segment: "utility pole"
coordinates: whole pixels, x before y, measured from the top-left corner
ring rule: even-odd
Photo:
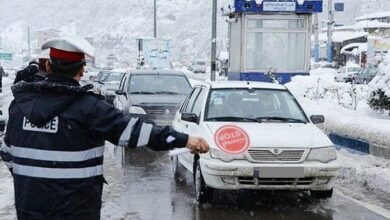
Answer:
[[[157,38],[157,0],[154,0],[154,38]]]
[[[211,46],[211,81],[215,81],[216,79],[216,49],[217,27],[217,0],[213,0],[212,13],[212,27]]]
[[[314,16],[314,28],[315,42],[315,46],[314,44],[315,49],[314,53],[315,62],[319,62],[319,17],[317,13]]]
[[[28,61],[32,60],[31,59],[31,46],[30,42],[31,44],[30,40],[31,42],[30,35],[30,26],[28,26],[27,30],[28,34],[27,32],[28,36]]]
[[[333,0],[328,0],[328,27],[327,34],[328,38],[327,45],[327,54],[328,62],[331,63],[333,62],[333,51],[332,34],[332,30],[334,21],[333,4]]]

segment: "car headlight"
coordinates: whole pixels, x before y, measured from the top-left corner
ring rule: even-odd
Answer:
[[[234,160],[242,160],[246,159],[245,155],[243,154],[231,154],[225,153],[217,149],[212,148],[211,150],[210,148],[210,154],[211,158],[218,159],[219,159],[225,162],[232,162]]]
[[[129,109],[129,113],[134,114],[147,114],[143,108],[138,106],[131,106]]]
[[[332,146],[330,147],[317,148],[311,149],[311,150],[307,159],[307,161],[319,161],[323,163],[327,163],[329,162],[337,159],[336,149]]]

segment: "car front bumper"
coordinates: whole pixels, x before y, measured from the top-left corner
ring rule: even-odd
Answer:
[[[306,162],[297,164],[255,163],[251,163],[247,161],[234,161],[229,163],[221,161],[217,159],[201,159],[200,163],[203,176],[206,183],[209,186],[216,189],[229,189],[227,190],[244,189],[271,190],[316,190],[320,191],[333,189],[334,182],[338,174],[339,166],[336,160],[328,163],[312,162]]]

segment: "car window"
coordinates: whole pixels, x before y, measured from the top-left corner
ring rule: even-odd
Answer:
[[[184,108],[184,113],[191,113],[192,109],[194,105],[194,103],[198,96],[201,89],[202,88],[196,87],[194,91],[189,99],[189,100],[185,109]]]
[[[187,95],[191,89],[191,85],[189,83],[187,79],[184,75],[156,74],[136,74],[131,76],[129,80],[128,91],[131,94],[154,94],[177,95]]]
[[[187,106],[190,98],[191,98],[193,93],[195,92],[196,88],[192,88],[192,89],[187,96],[183,103],[183,104],[180,109],[180,113],[183,113]]]
[[[196,114],[199,118],[200,117],[202,110],[203,104],[202,106],[205,97],[206,95],[206,90],[204,87],[200,92],[196,100],[191,112],[192,113]]]
[[[109,75],[111,74],[109,73],[104,73],[102,76],[102,77],[100,81],[102,82],[106,82],[106,80],[107,80]]]
[[[205,120],[216,118],[227,118],[231,117],[240,118],[250,118],[254,119],[259,118],[269,117],[290,118],[304,121],[308,121],[302,109],[291,94],[285,90],[250,89],[216,89],[211,91],[211,92],[206,111]]]
[[[123,76],[123,73],[110,73],[110,75],[108,76],[106,81],[109,82],[120,82]]]

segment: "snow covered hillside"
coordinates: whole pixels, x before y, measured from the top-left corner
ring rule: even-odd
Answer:
[[[75,0],[62,1],[58,0],[18,0],[14,1],[0,1],[1,14],[0,18],[0,36],[2,40],[2,48],[18,52],[27,47],[27,26],[30,25],[33,39],[35,38],[34,33],[38,30],[53,28],[61,31],[65,34],[76,34],[88,37],[94,37],[94,41],[97,48],[98,58],[104,58],[110,53],[119,53],[122,60],[135,59],[136,43],[136,38],[147,37],[153,37],[153,1],[93,0],[85,0],[81,1]],[[195,59],[199,58],[206,59],[210,43],[211,31],[211,0],[158,0],[158,29],[159,37],[173,39],[175,58],[182,58]],[[219,39],[226,39],[227,25],[223,18],[219,16]],[[230,2],[229,0],[224,0],[219,3]],[[35,47],[37,42],[33,41]]]
[[[8,1],[2,0],[0,4],[1,13],[0,18],[0,31],[1,45],[4,49],[18,53],[27,48],[27,26],[31,26],[32,40],[32,47],[36,46],[35,35],[36,31],[51,28],[60,30],[65,34],[76,34],[88,37],[93,37],[97,51],[97,61],[104,61],[108,54],[113,53],[120,54],[119,60],[133,62],[136,58],[136,38],[145,37],[151,37],[153,32],[153,1],[119,0],[85,0],[81,1],[75,0],[62,1],[58,0],[20,0]],[[158,29],[159,37],[172,39],[174,46],[174,59],[190,61],[208,58],[210,44],[211,20],[211,0],[158,0]],[[337,22],[347,24],[353,22],[354,18],[369,10],[369,12],[389,9],[389,5],[384,3],[388,0],[345,0],[346,8],[345,14],[335,14]],[[218,45],[220,49],[226,48],[227,25],[223,17],[218,16],[219,21],[218,28]],[[218,0],[219,7],[233,2],[233,0]],[[322,15],[321,20],[325,19],[326,15]]]

